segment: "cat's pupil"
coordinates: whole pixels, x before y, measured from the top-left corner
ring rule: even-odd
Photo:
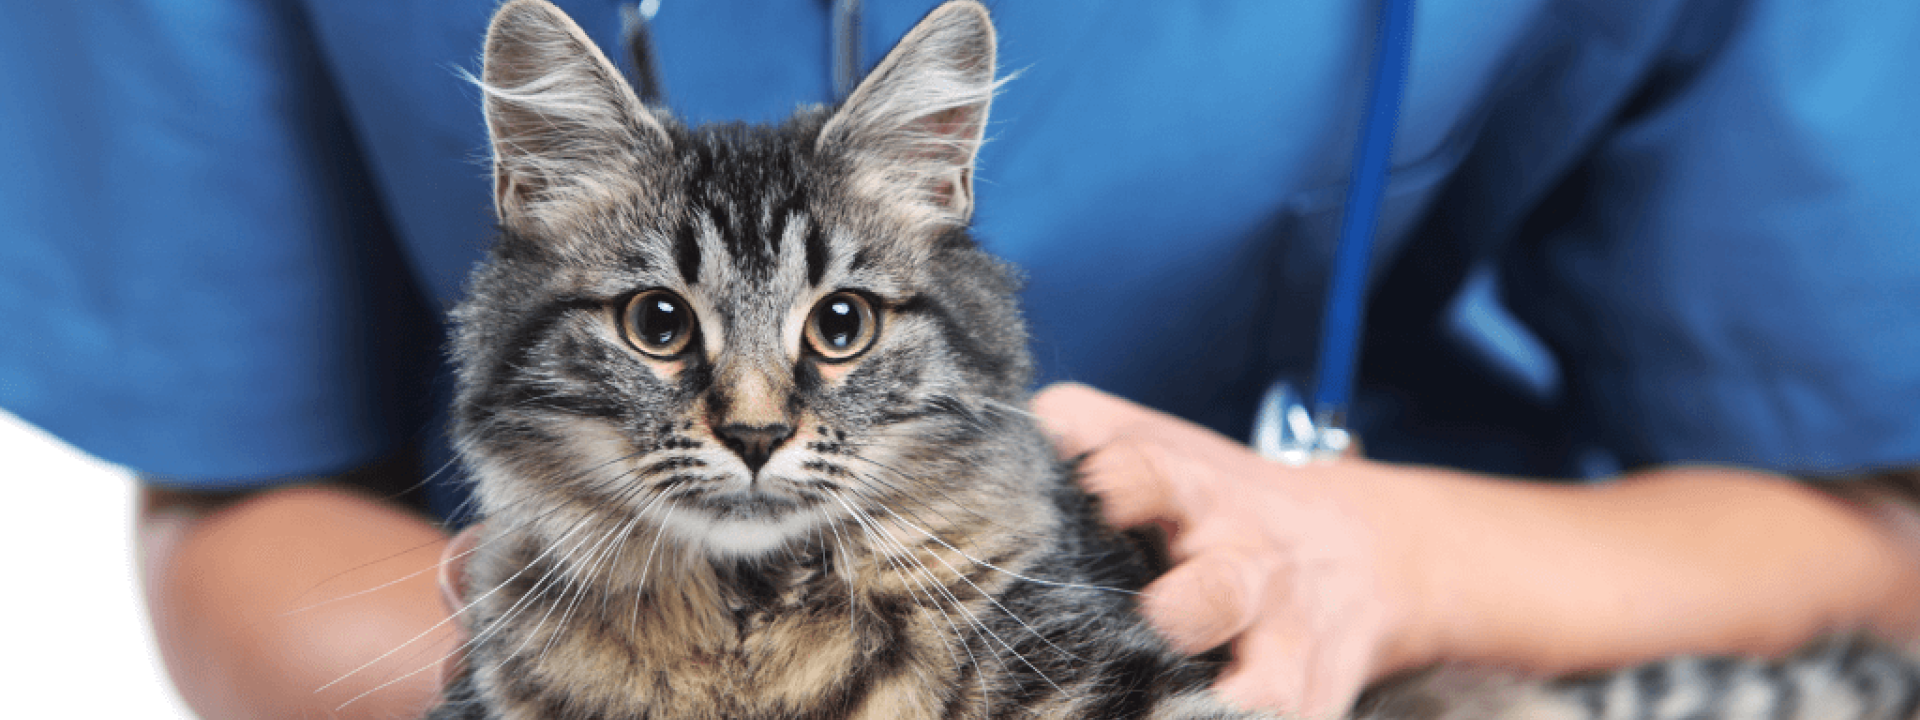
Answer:
[[[877,318],[867,300],[856,293],[841,291],[829,295],[816,305],[810,315],[806,329],[806,338],[815,353],[831,363],[849,359],[864,351],[872,341],[878,329]]]
[[[846,349],[859,336],[861,328],[861,320],[858,313],[851,303],[846,300],[837,300],[827,304],[818,320],[819,332],[822,338],[836,349]]]
[[[670,298],[654,298],[645,304],[639,328],[641,336],[655,345],[669,345],[684,331],[687,321],[685,312]]]
[[[696,326],[695,316],[692,310],[680,297],[665,289],[652,289],[634,296],[627,301],[622,322],[626,339],[636,349],[649,356],[660,359],[670,359],[680,354],[687,346]]]

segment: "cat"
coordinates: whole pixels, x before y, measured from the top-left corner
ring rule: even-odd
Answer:
[[[973,209],[973,164],[996,88],[994,32],[985,8],[970,0],[944,3],[916,25],[838,107],[805,109],[777,126],[686,126],[643,102],[612,63],[563,13],[541,0],[515,0],[498,9],[486,40],[482,87],[494,152],[495,202],[502,233],[454,314],[455,438],[486,524],[467,569],[467,654],[432,718],[478,720],[605,718],[1267,718],[1222,702],[1208,688],[1225,658],[1176,654],[1136,616],[1136,591],[1153,576],[1137,544],[1108,528],[1024,408],[1033,371],[1012,268],[984,252],[967,233]],[[1839,692],[1911,716],[1916,684],[1911,666],[1866,645],[1850,645],[1787,667],[1722,660],[1672,661],[1629,673],[1547,683],[1459,669],[1420,673],[1370,691],[1357,714],[1366,717],[1720,717],[1685,705],[1688,694],[1716,693],[1760,718],[1824,704],[1822,678],[1881,677],[1874,690]],[[1875,667],[1881,675],[1822,673],[1848,665]]]

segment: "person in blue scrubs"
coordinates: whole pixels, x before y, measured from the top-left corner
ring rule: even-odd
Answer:
[[[1028,272],[1027,304],[1045,380],[1079,382],[1045,392],[1037,405],[1071,451],[1091,451],[1089,485],[1109,495],[1116,522],[1166,522],[1184,561],[1145,609],[1184,648],[1232,642],[1239,665],[1221,687],[1246,701],[1313,710],[1340,706],[1369,678],[1438,659],[1481,660],[1556,672],[1683,651],[1781,651],[1833,627],[1912,635],[1920,620],[1888,600],[1920,588],[1920,540],[1900,525],[1915,518],[1890,483],[1838,479],[1889,476],[1920,460],[1920,137],[1907,120],[1920,115],[1920,6],[1783,0],[1433,0],[1421,4],[1381,225],[1360,391],[1350,418],[1370,457],[1299,469],[1263,463],[1238,445],[1269,382],[1307,376],[1354,144],[1374,19],[1368,4],[1245,2],[1200,7],[1157,3],[1009,3],[995,9],[1004,70],[1020,72],[997,100],[979,167],[977,238]],[[370,656],[327,648],[387,649],[446,616],[430,574],[289,623],[273,617],[333,573],[417,544],[428,561],[444,534],[392,497],[438,467],[441,316],[492,234],[479,95],[457,73],[474,67],[492,2],[116,2],[18,6],[0,31],[0,156],[11,171],[0,175],[0,406],[144,478],[143,552],[157,632],[188,702],[209,717],[255,717],[343,699],[313,692]],[[649,22],[668,103],[688,121],[780,119],[796,104],[832,101],[832,48],[853,46],[870,66],[932,3],[862,2],[857,34],[833,39],[833,3],[664,2]],[[436,678],[429,672],[347,708],[384,717],[428,701]],[[560,2],[604,48],[619,45],[618,3]],[[351,695],[439,655],[427,650],[328,690]],[[458,505],[457,482],[431,482],[422,501],[443,516]],[[1612,480],[1607,483],[1542,485],[1515,478]]]

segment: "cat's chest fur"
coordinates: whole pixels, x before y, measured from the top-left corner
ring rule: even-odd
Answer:
[[[699,556],[653,557],[642,572],[653,579],[644,590],[609,583],[521,580],[566,570],[546,567],[541,544],[527,543],[476,563],[475,572],[507,576],[501,595],[478,603],[481,632],[493,633],[473,665],[479,681],[497,689],[500,718],[607,717],[688,718],[864,717],[879,718],[940,717],[951,699],[926,689],[956,684],[960,671],[954,660],[970,651],[956,644],[955,630],[969,622],[954,615],[986,614],[986,596],[1005,583],[989,574],[963,574],[936,562],[911,578],[885,566],[906,560],[869,555],[848,557],[813,549],[772,564],[756,562],[715,563]],[[951,600],[952,614],[925,610],[927,597]],[[512,614],[521,621],[491,624],[484,619]]]

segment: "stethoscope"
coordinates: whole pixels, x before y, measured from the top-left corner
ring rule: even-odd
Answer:
[[[1353,445],[1346,423],[1354,386],[1365,305],[1367,279],[1388,173],[1392,144],[1409,64],[1413,0],[1381,0],[1368,81],[1364,122],[1356,151],[1324,309],[1315,368],[1313,395],[1308,400],[1286,380],[1271,382],[1258,407],[1250,439],[1253,448],[1267,458],[1294,465],[1340,457]],[[837,97],[844,97],[858,81],[860,0],[830,0],[833,85]],[[626,7],[629,36],[644,43],[644,33],[634,33],[659,10],[660,0],[645,0]]]
[[[1392,143],[1410,56],[1412,0],[1381,0],[1368,88],[1364,123],[1356,154],[1324,309],[1315,372],[1314,392],[1310,403],[1287,381],[1275,381],[1268,387],[1257,410],[1250,443],[1263,456],[1293,465],[1340,457],[1353,445],[1346,423],[1357,372],[1358,348],[1365,306],[1366,284],[1389,167]]]

